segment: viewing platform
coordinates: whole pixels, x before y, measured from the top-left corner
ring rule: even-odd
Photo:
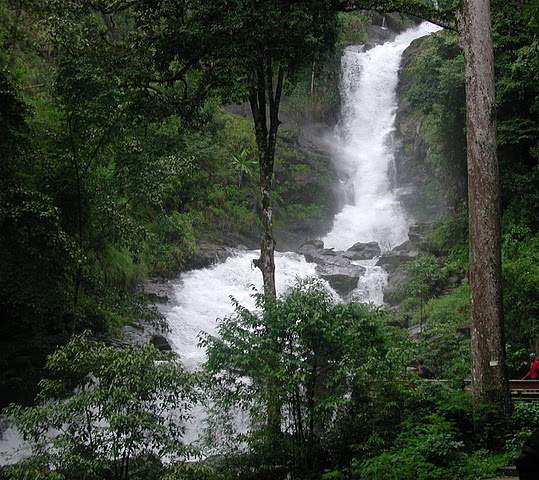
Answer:
[[[509,385],[511,396],[513,400],[522,401],[539,401],[539,380],[509,380]],[[471,379],[465,379],[465,391],[471,391]]]

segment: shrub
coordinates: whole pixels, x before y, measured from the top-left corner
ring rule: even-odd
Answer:
[[[42,390],[38,398],[39,404],[34,407],[11,406],[6,412],[14,418],[16,427],[32,446],[32,457],[9,469],[7,473],[10,479],[41,478],[96,480],[106,478],[121,480],[132,478],[161,478],[156,474],[162,467],[161,460],[166,457],[172,464],[189,457],[194,451],[182,444],[183,425],[190,417],[189,411],[195,399],[194,378],[184,371],[176,357],[169,352],[161,353],[151,345],[124,348],[110,347],[82,335],[75,337],[49,357],[46,367],[53,378],[41,381]]]

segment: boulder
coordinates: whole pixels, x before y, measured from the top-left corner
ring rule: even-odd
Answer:
[[[316,271],[319,276],[328,282],[333,289],[341,296],[345,296],[352,292],[357,287],[359,278],[364,274],[366,269],[364,267],[350,264],[346,266],[330,265],[319,265],[316,267]]]
[[[198,243],[198,249],[196,253],[191,256],[188,260],[188,268],[193,269],[201,269],[212,265],[224,261],[233,254],[233,249],[222,245],[219,245],[204,241]]]
[[[314,240],[304,243],[297,252],[303,255],[308,262],[317,264],[316,271],[319,276],[327,281],[334,290],[340,295],[344,297],[353,291],[357,286],[359,277],[364,274],[366,269],[361,266],[352,264],[351,260],[345,255],[348,252],[334,251],[332,248],[328,249],[323,248],[323,244],[321,241]]]
[[[358,285],[358,278],[345,275],[337,274],[333,274],[329,275],[321,275],[322,278],[327,281],[332,288],[342,297],[346,296],[356,289]]]
[[[406,241],[399,245],[394,248],[393,247],[392,253],[393,252],[404,255],[414,256],[414,257],[419,255],[418,251],[410,240],[406,240]]]
[[[319,265],[328,265],[345,267],[351,264],[350,260],[339,254],[343,252],[335,252],[331,249],[324,249],[320,250],[311,250],[307,252],[300,252],[298,253],[303,254],[307,262],[311,263],[315,263]]]
[[[405,270],[402,265],[397,267],[389,277],[387,286],[385,287],[383,299],[386,304],[393,306],[397,305],[404,300],[405,296],[403,292],[403,288],[409,280],[409,277]]]
[[[156,293],[152,292],[150,292],[146,294],[149,301],[154,304],[165,304],[169,302],[169,298],[168,295],[160,295]]]
[[[171,345],[170,344],[166,338],[163,335],[155,333],[157,334],[152,335],[150,341],[158,350],[163,351],[171,351],[172,349]]]
[[[144,282],[143,289],[149,301],[155,304],[164,304],[168,303],[171,296],[172,296],[173,288],[171,282],[167,280],[158,278],[148,279],[148,280]]]
[[[125,326],[120,329],[119,336],[116,340],[118,340],[119,344],[129,345],[138,345],[150,342],[152,335],[152,329],[148,326],[146,326],[140,323],[133,323],[130,325]]]
[[[355,260],[367,260],[381,255],[381,251],[380,247],[377,242],[369,242],[367,243],[357,242],[345,252],[345,256],[350,259]]]

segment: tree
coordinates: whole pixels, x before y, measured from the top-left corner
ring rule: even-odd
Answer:
[[[321,470],[324,466],[324,459],[332,456],[329,452],[333,441],[342,449],[346,449],[335,437],[338,430],[351,422],[360,404],[373,405],[366,400],[373,385],[382,378],[391,378],[391,367],[388,358],[389,344],[382,330],[382,313],[361,304],[336,304],[332,296],[317,279],[301,281],[285,295],[279,298],[255,294],[257,310],[250,311],[236,304],[236,313],[219,321],[217,337],[206,335],[201,338],[201,345],[207,348],[208,359],[205,367],[212,385],[216,412],[224,422],[231,421],[231,411],[238,409],[249,412],[251,424],[247,438],[248,452],[256,455],[261,463],[257,475],[267,469],[269,478],[275,478],[276,470],[292,473]],[[353,443],[350,437],[345,439],[346,446]],[[226,443],[218,437],[219,444]],[[364,432],[364,425],[357,429]]]
[[[162,81],[180,82],[183,91],[187,93],[187,77],[197,71],[202,79],[199,83],[220,94],[226,102],[249,102],[254,122],[258,155],[262,233],[260,257],[253,263],[261,270],[266,294],[275,295],[273,216],[271,198],[277,134],[280,123],[279,108],[285,85],[293,83],[297,75],[322,53],[331,49],[336,39],[337,16],[329,0],[306,1],[274,0],[242,0],[235,2],[220,0],[209,2],[205,0],[190,0],[185,2],[141,2],[140,13],[142,18],[161,20],[152,27],[149,20],[147,37],[153,49],[157,46],[159,66],[163,72]]]
[[[221,16],[220,24],[222,35],[232,36],[232,44],[211,54],[222,59],[227,57],[227,74],[236,79],[231,86],[243,93],[235,98],[249,101],[254,122],[258,152],[262,230],[260,258],[253,262],[262,272],[265,292],[271,295],[276,294],[274,257],[275,241],[273,235],[273,217],[271,199],[277,133],[280,123],[279,108],[285,82],[293,83],[295,75],[311,64],[318,54],[331,49],[336,39],[336,18],[329,2],[325,0],[292,2],[283,0],[277,1],[264,1],[258,2],[245,1],[237,3],[232,10],[228,2],[212,2],[211,14],[205,17],[205,21],[212,19],[219,12]]]
[[[11,406],[6,412],[14,417],[15,424],[25,439],[31,442],[33,455],[8,471],[9,478],[38,478],[50,469],[60,478],[78,478],[89,480],[108,478],[118,480],[134,478],[163,478],[154,473],[162,469],[161,459],[167,457],[172,463],[181,462],[195,452],[182,443],[184,424],[190,417],[190,410],[196,398],[194,377],[186,372],[175,355],[170,352],[159,352],[153,345],[133,346],[124,348],[107,346],[84,335],[78,335],[48,358],[47,369],[52,378],[42,381],[37,407]]]
[[[119,253],[132,260],[131,265],[140,265],[145,244],[149,242],[149,232],[140,219],[140,211],[157,211],[164,217],[163,199],[170,190],[188,181],[192,161],[180,153],[180,140],[172,144],[163,139],[166,121],[176,114],[176,138],[179,129],[187,123],[181,115],[189,115],[173,90],[154,83],[155,72],[148,58],[152,55],[135,32],[140,18],[126,10],[133,2],[50,1],[42,4],[46,41],[54,52],[53,79],[49,93],[54,107],[52,119],[47,126],[54,134],[46,136],[42,147],[47,156],[42,173],[44,188],[61,208],[64,228],[77,242],[79,260],[73,280],[72,304],[78,310],[81,297],[94,295],[96,284],[113,277],[107,270],[107,256]],[[139,280],[112,285],[126,292]]]
[[[469,222],[470,288],[470,315],[472,326],[472,378],[474,393],[480,398],[491,401],[500,406],[506,415],[511,411],[511,404],[506,366],[501,283],[501,224],[499,170],[497,158],[494,65],[494,54],[491,29],[489,0],[464,0],[459,18],[459,30],[465,61],[467,121],[468,197]]]
[[[511,411],[511,404],[507,375],[503,326],[503,310],[501,292],[501,266],[500,189],[497,157],[494,79],[494,61],[489,0],[463,0],[461,5],[438,10],[432,3],[421,0],[385,0],[378,1],[344,0],[336,1],[335,8],[346,9],[365,8],[408,13],[458,31],[465,61],[465,81],[467,116],[468,207],[469,215],[470,295],[471,303],[470,316],[472,327],[472,381],[474,394],[479,398],[496,403],[506,415]]]

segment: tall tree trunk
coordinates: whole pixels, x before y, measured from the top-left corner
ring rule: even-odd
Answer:
[[[261,237],[261,250],[260,257],[252,262],[261,270],[263,278],[265,294],[276,296],[274,255],[275,245],[273,234],[273,215],[271,203],[271,197],[275,150],[277,137],[277,132],[280,122],[278,116],[284,77],[284,72],[282,68],[278,68],[277,81],[274,88],[273,75],[273,66],[271,60],[266,60],[257,71],[257,83],[250,96],[250,104],[254,121],[260,171],[260,177],[259,181],[261,205],[262,211],[261,216],[263,230]]]
[[[503,326],[503,310],[501,286],[500,189],[497,157],[493,44],[491,28],[489,0],[463,0],[461,14],[458,19],[461,43],[465,60],[467,123],[468,196],[469,220],[470,306],[472,349],[472,379],[473,391],[476,397],[495,402],[507,414],[511,408],[511,401],[508,387]]]
[[[271,185],[273,170],[269,171],[267,155],[263,153],[260,165],[260,192],[262,212],[262,223],[263,229],[261,239],[260,251],[260,256],[255,264],[262,272],[265,293],[275,296],[276,294],[274,253],[275,243],[273,236],[273,214],[271,204]]]

